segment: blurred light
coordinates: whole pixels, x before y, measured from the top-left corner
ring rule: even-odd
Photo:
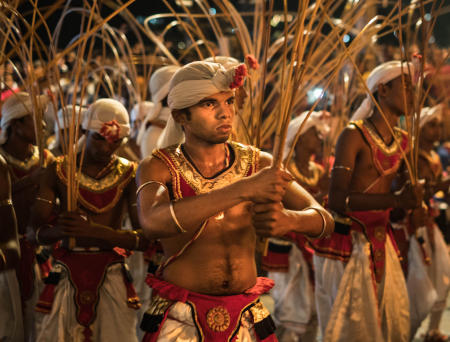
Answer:
[[[343,38],[343,42],[346,43],[350,42],[351,37],[349,36],[351,35],[345,34]]]
[[[308,103],[310,104],[314,103],[319,99],[322,94],[323,90],[324,89],[320,87],[316,87],[308,91],[307,94]]]
[[[274,15],[271,21],[271,26],[275,27],[279,24],[280,20],[280,16],[278,15]]]
[[[213,16],[216,15],[217,12],[215,8],[211,7],[209,10],[209,14]]]
[[[437,41],[436,40],[434,36],[431,36],[429,40],[430,45],[431,44],[433,44]]]
[[[186,44],[184,42],[180,41],[177,45],[180,50],[181,48],[181,50],[186,48]]]
[[[344,82],[347,83],[349,82],[349,76],[346,72],[344,75]]]
[[[430,21],[431,19],[431,14],[430,13],[426,13],[424,16],[425,21]]]
[[[176,0],[175,2],[178,6],[182,6],[191,7],[193,6],[193,0]]]
[[[145,19],[145,17],[141,15],[137,15],[139,16],[136,16],[136,20],[141,24],[143,24]]]

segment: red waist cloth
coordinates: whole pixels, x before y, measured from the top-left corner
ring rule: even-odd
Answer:
[[[200,333],[200,340],[207,342],[214,341],[235,341],[237,332],[240,326],[241,317],[244,311],[256,303],[260,295],[266,293],[272,288],[274,284],[273,280],[266,278],[258,277],[256,284],[239,295],[221,296],[213,296],[192,292],[180,287],[160,279],[149,273],[145,282],[153,289],[153,296],[158,296],[174,302],[181,302],[189,304],[193,310],[195,319],[195,323]],[[157,339],[159,331],[155,334],[147,333],[142,341],[153,341]],[[270,335],[260,341],[277,341],[273,333]]]
[[[75,300],[77,307],[77,321],[86,328],[95,320],[96,314],[96,309],[99,299],[99,291],[105,278],[108,267],[114,264],[120,263],[124,264],[124,257],[115,251],[97,252],[72,252],[66,249],[60,248],[53,251],[53,256],[56,262],[64,266],[67,270],[70,281],[75,290]],[[53,300],[55,284],[47,284],[42,293],[37,304],[36,310],[42,312],[46,313],[50,312]],[[127,288],[128,304],[134,308],[138,308],[137,296],[131,283],[124,275],[124,281]]]
[[[282,272],[289,272],[289,257],[292,245],[274,242],[269,240],[269,243],[267,251],[267,255],[262,255],[262,269],[267,271]],[[309,240],[302,234],[294,233],[291,232],[284,237],[293,243],[298,247],[307,263],[311,283],[314,287],[314,278],[313,257],[314,251],[311,247]]]
[[[381,281],[384,274],[385,264],[385,244],[387,235],[392,235],[391,229],[388,229],[389,216],[389,210],[382,211],[362,211],[352,212],[347,215],[362,222],[365,226],[365,228],[353,220],[350,230],[352,230],[365,233],[371,246],[372,260],[373,271],[377,282]],[[320,256],[340,260],[346,263],[350,259],[352,251],[352,238],[350,232],[345,234],[334,232],[331,236],[320,239],[314,242],[315,253]],[[393,237],[391,240],[395,249],[396,247]]]

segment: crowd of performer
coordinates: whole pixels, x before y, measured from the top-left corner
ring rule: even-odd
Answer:
[[[448,115],[448,102],[424,107],[420,115],[418,163],[412,166],[410,151],[414,142],[405,130],[403,117],[413,115],[413,66],[397,60],[384,61],[367,73],[366,86],[370,92],[353,113],[348,113],[348,120],[329,156],[323,153],[323,145],[333,131],[334,114],[325,110],[293,112],[287,132],[282,168],[274,168],[271,153],[237,141],[235,133],[245,98],[244,86],[247,66],[234,58],[221,56],[180,66],[166,65],[155,69],[149,81],[150,101],[133,103],[127,98],[88,93],[83,101],[71,101],[72,105],[51,106],[51,91],[34,98],[11,79],[2,97],[0,130],[0,318],[0,341],[277,341],[411,341],[426,318],[430,318],[423,341],[447,341],[447,337],[439,329],[450,288],[450,260],[443,221],[450,183],[447,174],[445,139],[440,133]],[[33,115],[38,107],[45,112],[44,132],[37,132]],[[69,125],[80,136],[73,150],[69,142]],[[40,156],[36,138],[43,135],[48,143]],[[71,83],[60,86],[68,93],[74,90]]]

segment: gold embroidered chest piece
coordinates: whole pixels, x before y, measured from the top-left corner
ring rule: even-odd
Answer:
[[[403,138],[403,131],[397,127],[393,127],[393,131],[396,139],[392,141],[389,145],[385,143],[381,136],[376,132],[372,126],[361,120],[357,120],[359,121],[352,122],[361,128],[366,130],[365,131],[372,141],[376,146],[384,155],[389,156],[396,154],[399,150],[399,147],[395,140],[401,143]]]
[[[323,172],[321,168],[316,164],[312,161],[309,162],[309,168],[312,172],[312,175],[308,177],[302,174],[299,170],[295,162],[296,161],[291,160],[289,164],[288,169],[293,175],[296,179],[298,181],[302,184],[311,187],[316,187],[318,184],[320,177]]]
[[[248,175],[250,171],[254,172],[258,170],[259,150],[254,147],[234,142],[228,142],[229,146],[234,151],[234,160],[231,166],[214,178],[206,178],[202,176],[185,156],[180,146],[173,146],[165,149],[166,154],[157,153],[157,156],[164,159],[169,158],[165,162],[171,164],[175,172],[179,174],[189,185],[194,190],[196,194],[206,193],[216,189],[222,188]]]
[[[115,162],[109,169],[106,175],[99,179],[93,178],[83,173],[79,173],[79,186],[90,191],[98,193],[104,192],[118,186],[123,182],[128,183],[129,179],[135,175],[135,163],[134,163],[118,156]],[[66,165],[66,159],[63,155],[57,158],[56,167],[57,174],[64,184],[67,184]],[[134,169],[130,174],[130,168]]]
[[[8,153],[1,147],[0,148],[0,154],[3,156],[6,161],[8,165],[10,165],[15,168],[26,172],[33,168],[34,167],[39,164],[39,152],[38,147],[33,145],[32,148],[32,155],[28,158],[25,160],[21,160],[16,158]]]

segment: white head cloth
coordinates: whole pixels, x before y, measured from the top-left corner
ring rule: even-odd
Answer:
[[[328,112],[322,111],[312,111],[308,119],[305,119],[310,111],[306,111],[301,114],[290,121],[287,132],[286,138],[286,142],[283,153],[283,160],[286,158],[293,145],[295,137],[297,134],[303,122],[306,121],[302,129],[300,136],[307,132],[310,128],[315,127],[320,134],[324,136],[328,134],[330,130],[330,117]]]
[[[203,60],[206,62],[218,63],[222,65],[225,69],[229,70],[228,69],[238,66],[240,63],[237,59],[233,57],[223,56],[216,56],[212,57],[209,57]]]
[[[181,67],[174,65],[168,65],[160,68],[153,73],[150,79],[149,84],[151,96],[152,101],[154,105],[152,110],[148,111],[143,122],[142,122],[136,141],[138,145],[141,145],[145,130],[146,130],[147,122],[154,120],[159,117],[162,107],[162,100],[167,97],[169,91],[170,81],[172,77],[175,73]],[[165,118],[161,118],[159,119],[166,120]]]
[[[423,107],[421,111],[420,118],[420,123],[419,125],[421,129],[426,123],[427,123],[431,121],[437,117],[440,121],[442,118],[444,106],[443,104],[439,104],[433,107]]]
[[[367,79],[366,83],[369,90],[372,94],[375,92],[380,84],[385,84],[404,74],[411,72],[411,76],[414,75],[414,68],[412,63],[407,63],[399,61],[389,61],[378,66],[372,70]],[[360,106],[355,112],[350,120],[361,120],[365,119],[370,116],[373,110],[374,105],[369,95],[363,100]]]
[[[55,136],[55,140],[49,148],[52,149],[60,145],[60,137],[59,130],[67,128],[71,125],[73,118],[73,114],[75,113],[76,120],[79,120],[79,122],[82,123],[87,112],[87,108],[76,105],[75,106],[71,105],[67,105],[64,107],[59,109],[56,117],[57,123],[55,122],[54,128]],[[81,131],[80,134],[81,136]],[[78,118],[79,115],[79,119]]]
[[[31,96],[25,92],[13,93],[7,100],[6,100],[1,109],[2,114],[0,126],[1,127],[0,138],[0,145],[3,145],[7,140],[7,130],[13,120],[18,119],[33,114],[33,106]],[[48,104],[48,97],[45,95],[40,95],[37,99],[37,103],[45,109]]]
[[[170,88],[168,96],[168,105],[171,110],[182,109],[188,108],[198,103],[206,97],[225,91],[230,91],[234,89],[231,87],[234,81],[236,71],[241,65],[227,70],[221,64],[202,61],[198,61],[187,64],[175,73],[170,83]],[[158,140],[157,148],[163,148],[174,144],[178,144],[184,142],[184,134],[181,126],[171,117],[168,121],[166,127]]]
[[[154,106],[153,102],[147,101],[143,101],[141,102],[135,104],[135,105],[130,112],[130,121],[133,123],[138,120],[140,121],[144,120],[146,116],[150,113],[154,107]]]
[[[129,117],[127,110],[119,101],[112,99],[98,99],[88,108],[82,124],[83,129],[94,131],[101,134],[102,129],[107,125],[114,122],[114,126],[111,126],[111,129],[118,130],[118,132],[113,132],[120,138],[128,136],[130,132]]]

